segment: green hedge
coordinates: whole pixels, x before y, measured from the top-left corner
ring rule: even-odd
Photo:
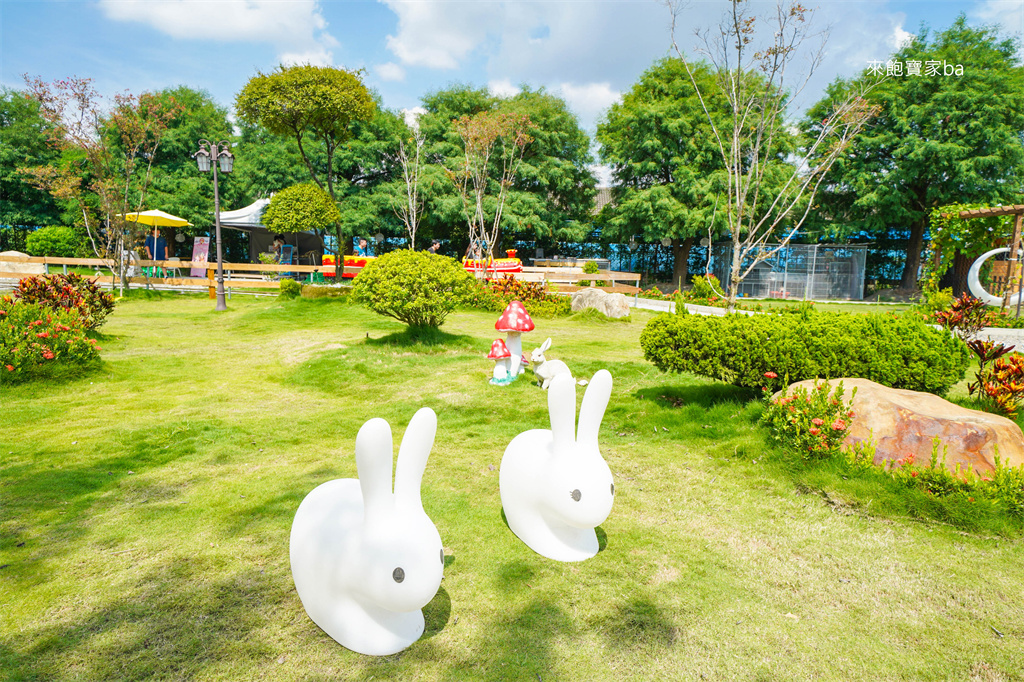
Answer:
[[[969,361],[969,351],[962,342],[946,332],[934,329],[916,315],[830,313],[805,310],[798,313],[712,316],[663,314],[652,319],[641,334],[641,344],[645,357],[663,371],[688,372],[751,388],[766,386],[765,373],[773,372],[790,382],[816,378],[860,377],[892,387],[942,394],[964,377]]]

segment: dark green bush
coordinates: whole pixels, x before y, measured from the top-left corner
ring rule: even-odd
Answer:
[[[745,315],[733,314],[720,317],[683,314],[657,316],[648,323],[641,335],[641,344],[646,358],[663,371],[688,372],[751,388],[765,386],[765,373],[773,372],[790,382],[818,378],[861,377],[892,387],[942,394],[964,377],[969,360],[967,346],[950,334],[930,327],[918,315],[827,313],[806,309],[798,313]]]
[[[72,228],[64,226],[47,226],[38,229],[29,234],[26,240],[26,248],[31,255],[36,256],[63,257],[74,257],[79,245],[80,240]]]
[[[474,288],[474,278],[454,259],[430,253],[403,249],[386,254],[369,262],[355,279],[354,296],[377,314],[392,317],[413,327],[439,327],[453,310],[462,303]]]
[[[37,303],[57,311],[70,310],[77,314],[87,329],[95,329],[104,323],[106,316],[115,309],[113,295],[102,291],[94,281],[75,273],[27,277],[21,280],[14,292],[14,298],[29,303]]]

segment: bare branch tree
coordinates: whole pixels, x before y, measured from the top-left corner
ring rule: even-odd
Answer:
[[[414,250],[416,233],[418,228],[419,218],[422,212],[424,203],[419,194],[422,165],[421,160],[425,139],[417,126],[413,131],[411,146],[415,151],[414,156],[410,157],[403,139],[399,141],[399,162],[401,166],[405,188],[405,195],[401,201],[396,202],[394,209],[396,215],[403,223],[409,236],[409,248]]]
[[[478,243],[483,245],[481,256],[490,259],[498,245],[503,210],[508,193],[518,172],[526,147],[534,139],[528,132],[534,127],[528,116],[504,112],[484,111],[472,117],[464,116],[455,122],[455,127],[463,142],[464,155],[458,168],[445,170],[461,196],[469,231],[470,251]],[[491,180],[491,165],[496,153],[500,171],[493,215],[489,221],[485,214],[484,203]]]
[[[796,2],[778,1],[772,16],[761,18],[748,14],[745,0],[733,0],[717,32],[697,30],[698,53],[714,65],[717,87],[728,102],[730,114],[724,123],[711,115],[706,97],[696,82],[693,63],[680,48],[676,39],[677,23],[683,8],[682,0],[664,0],[671,16],[671,46],[685,66],[709,123],[727,172],[725,213],[733,247],[729,287],[729,308],[734,308],[740,282],[759,264],[786,246],[803,225],[813,205],[815,194],[835,161],[877,110],[863,98],[867,91],[850,93],[845,99],[833,103],[832,111],[817,130],[817,136],[794,150],[790,125],[785,118],[787,103],[800,94],[822,62],[828,31],[814,32],[810,23],[812,12]],[[794,63],[798,56],[808,56],[807,69],[794,75]]]

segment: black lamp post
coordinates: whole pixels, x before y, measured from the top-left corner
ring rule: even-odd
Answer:
[[[227,310],[224,288],[223,275],[223,255],[219,209],[218,164],[222,173],[230,173],[233,169],[233,156],[229,150],[229,143],[225,141],[213,143],[201,138],[199,142],[200,149],[193,155],[201,172],[209,172],[212,167],[213,174],[215,209],[215,219],[217,250],[217,296],[216,311],[222,311]]]

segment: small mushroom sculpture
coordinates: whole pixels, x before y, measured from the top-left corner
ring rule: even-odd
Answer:
[[[521,334],[532,331],[535,327],[534,322],[520,301],[511,301],[504,310],[495,325],[495,330],[507,333],[507,346],[512,355],[510,374],[515,378],[526,370],[522,365],[522,347]]]
[[[516,377],[510,373],[512,355],[505,343],[500,338],[494,340],[489,354],[487,358],[495,361],[495,365],[493,375],[489,383],[493,385],[506,385],[512,382]]]

